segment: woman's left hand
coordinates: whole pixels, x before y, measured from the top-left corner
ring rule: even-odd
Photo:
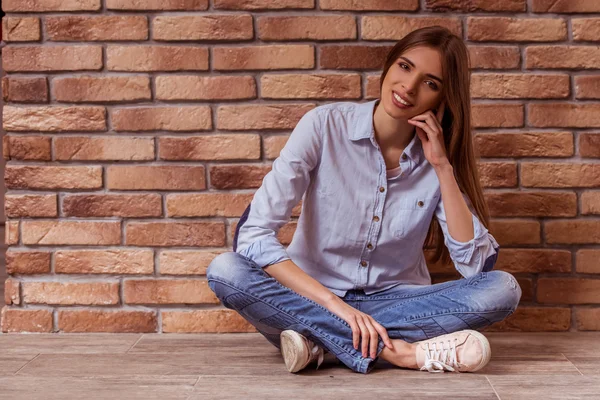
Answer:
[[[416,132],[421,140],[425,157],[434,168],[442,166],[449,163],[444,145],[443,130],[441,126],[441,122],[443,117],[445,105],[443,100],[438,107],[436,115],[430,110],[422,114],[417,115],[407,120],[416,127]]]

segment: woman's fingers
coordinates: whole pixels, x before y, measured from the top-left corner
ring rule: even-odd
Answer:
[[[352,330],[353,338],[353,345],[356,350],[358,350],[358,346],[360,338],[360,330],[356,321],[356,315],[353,315],[350,324]]]
[[[356,317],[361,333],[362,340],[361,343],[362,344],[361,349],[363,357],[366,357],[368,349],[369,336],[369,332],[361,316],[359,315]]]

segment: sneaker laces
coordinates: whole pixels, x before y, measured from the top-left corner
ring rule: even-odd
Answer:
[[[447,370],[451,372],[458,372],[458,364],[456,358],[456,343],[452,343],[452,339],[447,339],[448,347],[443,346],[446,341],[432,342],[434,343],[429,342],[423,343],[427,348],[425,351],[425,360],[424,365],[419,369],[423,371],[426,370],[430,372],[438,373]],[[441,349],[436,348],[438,344],[441,344]],[[454,342],[458,341],[455,337]],[[431,344],[433,348],[429,348]]]
[[[311,361],[315,359],[316,357],[317,361],[317,366],[317,370],[323,362],[324,360],[324,350],[320,347],[318,345],[311,343],[313,342],[308,342],[313,345],[312,346],[311,351],[311,355],[310,359]]]

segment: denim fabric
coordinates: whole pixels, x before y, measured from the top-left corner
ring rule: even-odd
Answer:
[[[425,158],[419,137],[415,134],[398,160],[399,175],[388,174],[384,158],[374,135],[373,110],[379,99],[365,103],[337,102],[319,106],[306,113],[298,123],[240,219],[235,232],[233,251],[253,260],[258,266],[263,267],[290,259],[304,271],[316,279],[338,296],[344,296],[347,290],[362,289],[368,294],[374,294],[401,284],[432,284],[422,250],[428,229],[433,218],[437,219],[442,229],[444,242],[459,273],[466,278],[492,268],[499,245],[477,217],[467,196],[463,195],[472,213],[474,237],[466,242],[458,241],[449,234],[437,173]],[[281,227],[289,222],[292,210],[302,198],[302,209],[292,241],[286,249],[278,240],[277,235]]]
[[[512,274],[497,270],[487,272],[483,271],[467,278],[430,285],[402,284],[374,295],[366,295],[363,290],[349,290],[342,299],[351,306],[371,316],[385,327],[391,339],[401,339],[410,343],[465,329],[477,330],[502,320],[514,312],[521,297],[521,290]],[[355,372],[367,373],[372,370],[384,346],[383,340],[379,338],[377,358],[363,357],[360,346],[358,350],[354,349],[352,341],[352,332],[349,324],[319,304],[282,285],[252,260],[235,252],[225,252],[216,257],[209,265],[207,272],[208,285],[226,308],[235,310],[250,323],[273,345],[280,349],[279,333],[287,329],[295,330],[336,356],[341,362]]]

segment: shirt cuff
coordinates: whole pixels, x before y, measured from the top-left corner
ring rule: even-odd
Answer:
[[[462,242],[455,239],[451,236],[449,230],[446,239],[446,244],[453,259],[461,263],[468,264],[470,263],[474,253],[477,244],[483,240],[487,240],[488,232],[486,228],[482,225],[477,217],[472,213],[472,218],[474,229],[474,238],[466,242]]]
[[[242,249],[237,249],[237,252],[243,256],[250,259],[260,267],[263,268],[269,265],[281,262],[286,260],[291,259],[285,249],[281,244],[274,236],[271,235],[266,238],[254,242],[247,247]]]

